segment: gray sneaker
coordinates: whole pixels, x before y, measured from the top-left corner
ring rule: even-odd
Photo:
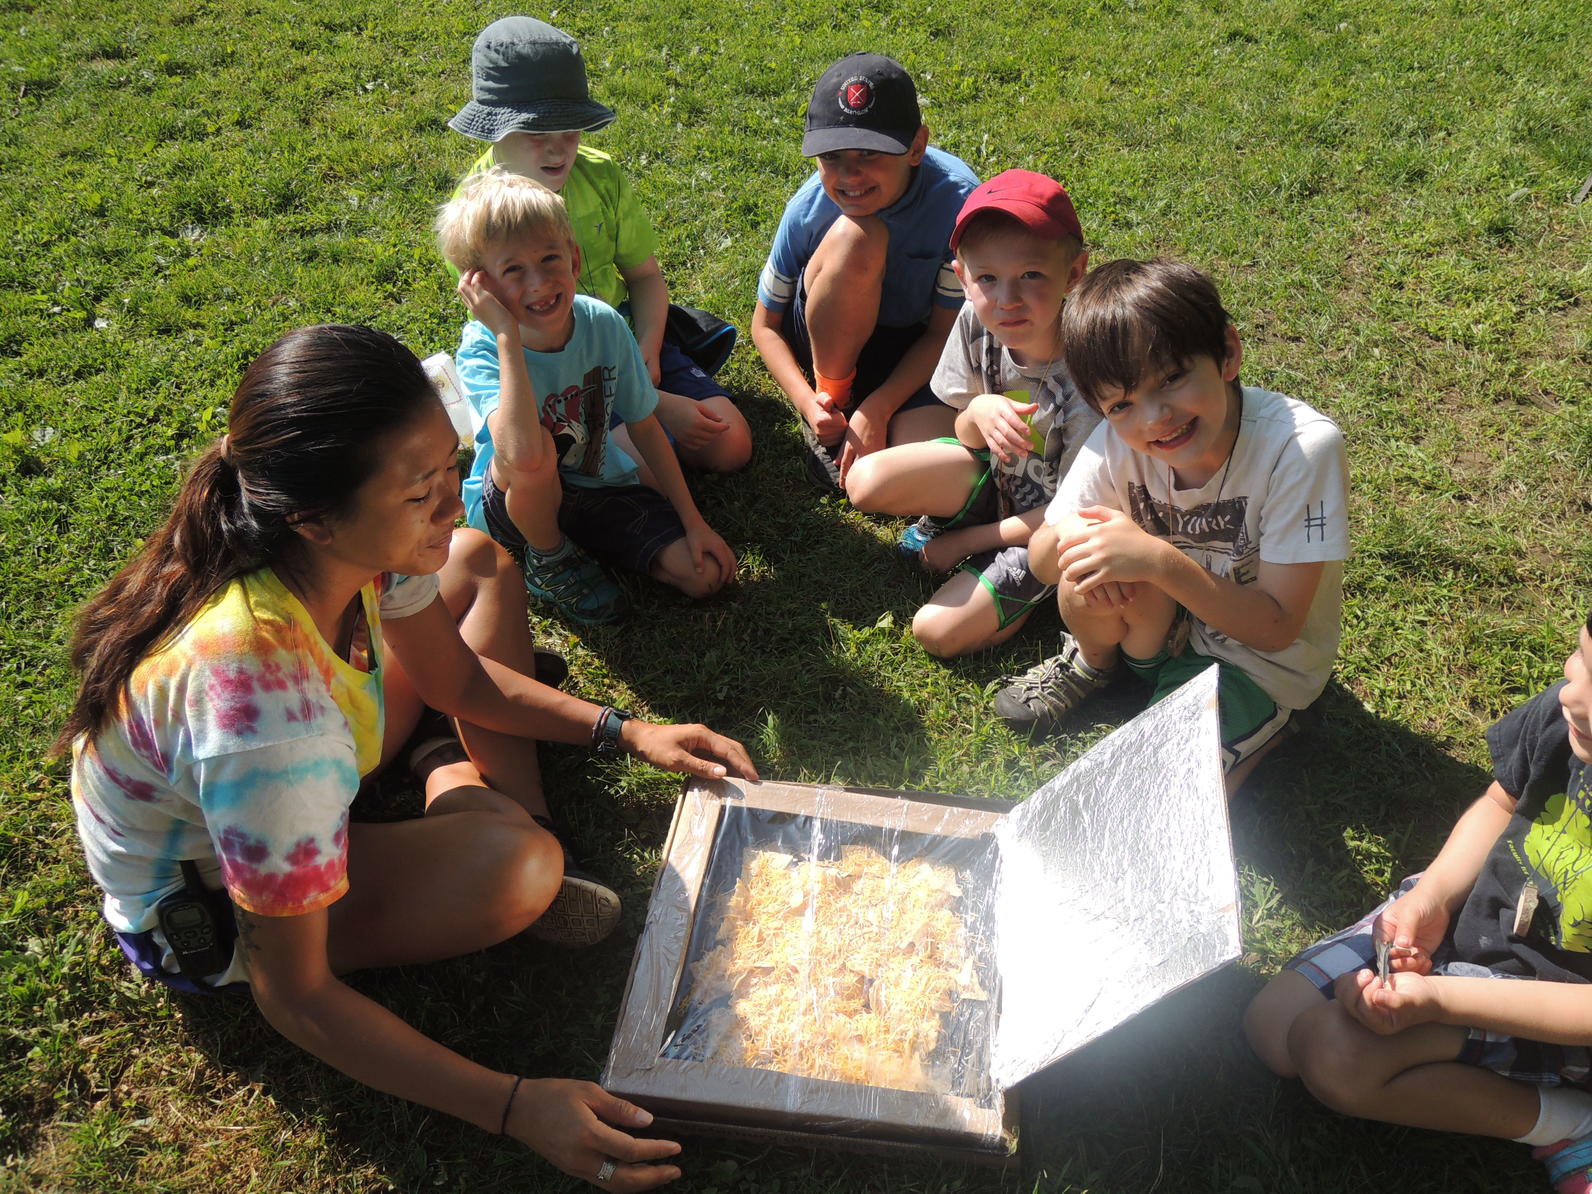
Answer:
[[[533,814],[533,820],[552,835],[562,848],[564,857],[564,873],[559,891],[540,918],[526,929],[527,935],[553,945],[576,948],[594,945],[606,939],[618,926],[622,909],[620,898],[612,888],[578,866],[564,836],[549,817]]]
[[[1050,733],[1058,723],[1077,709],[1086,699],[1106,686],[1115,677],[1116,665],[1102,671],[1091,667],[1082,659],[1076,640],[1064,634],[1063,650],[1016,677],[997,693],[994,706],[996,713],[1013,729],[1030,733]]]

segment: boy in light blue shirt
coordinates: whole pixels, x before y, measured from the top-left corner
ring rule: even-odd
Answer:
[[[476,318],[464,328],[456,358],[461,381],[482,422],[472,474],[464,486],[468,518],[507,547],[524,550],[524,577],[530,594],[577,622],[602,623],[618,617],[622,592],[591,557],[648,575],[693,597],[713,594],[735,573],[735,554],[699,514],[655,411],[659,399],[624,318],[606,304],[576,292],[581,254],[560,197],[531,179],[495,168],[467,179],[436,220],[443,255],[461,272],[459,294]],[[614,443],[609,425],[616,414],[658,487],[640,484],[637,463]]]

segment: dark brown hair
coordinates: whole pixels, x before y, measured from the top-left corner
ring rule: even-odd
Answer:
[[[1143,261],[1120,259],[1092,269],[1065,303],[1062,319],[1062,351],[1070,375],[1079,392],[1097,411],[1102,407],[1101,393],[1108,389],[1129,392],[1139,387],[1148,373],[1164,366],[1185,364],[1203,354],[1220,363],[1227,357],[1226,330],[1231,321],[1213,281],[1204,273],[1188,265],[1161,259]]]
[[[366,327],[323,325],[290,331],[264,351],[248,369],[230,403],[227,435],[203,451],[188,473],[165,523],[79,614],[70,650],[71,663],[81,676],[77,701],[54,746],[60,752],[80,733],[95,734],[115,711],[134,668],[167,634],[189,621],[208,597],[233,578],[268,564],[286,564],[298,542],[294,523],[343,513],[377,466],[384,437],[439,401],[416,357],[393,337]]]

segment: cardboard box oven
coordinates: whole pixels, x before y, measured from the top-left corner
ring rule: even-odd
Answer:
[[[1239,954],[1238,904],[1220,763],[1214,668],[1106,738],[1020,805],[920,793],[872,791],[800,784],[689,781],[680,797],[602,1080],[607,1089],[653,1111],[662,1131],[696,1130],[884,1150],[921,1149],[998,1158],[1014,1151],[1016,1118],[1010,1087]],[[727,901],[754,852],[827,862],[860,844],[902,869],[920,858],[956,870],[956,903],[973,969],[949,1004],[920,1088],[809,1076],[725,1060],[702,1029],[728,1001],[701,989],[702,958],[717,944]],[[802,981],[822,1012],[823,992],[849,976],[815,973]],[[884,914],[870,933],[909,932]],[[889,950],[910,955],[914,943],[883,939]],[[823,909],[800,908],[808,926]]]

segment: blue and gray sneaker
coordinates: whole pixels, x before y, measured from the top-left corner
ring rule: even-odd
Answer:
[[[589,625],[605,624],[617,620],[623,609],[623,591],[604,572],[601,567],[566,537],[557,548],[545,554],[528,545],[524,553],[523,572],[526,587],[531,596],[555,609],[570,620]]]
[[[897,546],[902,555],[911,558],[919,557],[927,543],[946,529],[941,521],[925,514],[904,529],[899,536]]]

